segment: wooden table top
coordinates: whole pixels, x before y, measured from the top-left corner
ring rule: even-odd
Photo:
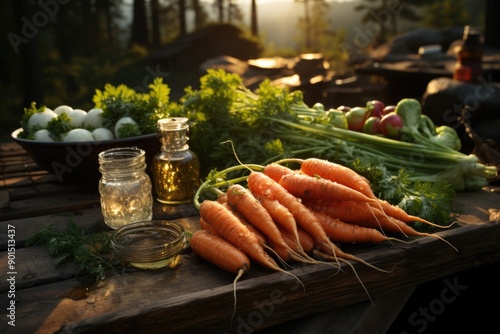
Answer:
[[[75,275],[76,269],[73,264],[55,265],[44,246],[25,247],[26,239],[50,223],[62,229],[71,221],[88,228],[105,227],[100,209],[97,184],[69,185],[59,183],[55,177],[39,169],[16,143],[0,144],[0,229],[1,258],[0,269],[4,278],[0,282],[2,313],[0,332],[7,333],[15,327],[15,333],[124,332],[129,331],[187,333],[251,332],[324,311],[338,312],[341,317],[355,305],[362,305],[364,310],[377,310],[376,305],[395,303],[391,296],[420,284],[468,269],[500,261],[500,228],[498,214],[500,199],[498,188],[489,187],[480,191],[459,193],[453,207],[459,223],[456,227],[437,233],[458,248],[458,252],[443,242],[431,237],[417,238],[410,244],[350,245],[343,248],[379,268],[390,270],[395,266],[390,273],[378,271],[358,263],[352,263],[369,294],[363,288],[351,269],[345,265],[339,273],[329,265],[295,265],[290,271],[303,282],[305,289],[293,278],[282,273],[272,272],[255,265],[237,284],[237,303],[233,323],[230,329],[231,318],[234,308],[233,281],[234,277],[205,262],[188,251],[182,255],[182,263],[178,268],[152,271],[121,267],[111,270],[104,281],[93,287],[85,287]],[[192,205],[170,206],[155,203],[154,219],[173,219],[192,231],[199,228],[197,211]],[[379,324],[374,328],[370,317],[363,323],[371,328],[373,333],[384,333],[389,324]],[[7,246],[14,246],[15,250],[7,251]]]

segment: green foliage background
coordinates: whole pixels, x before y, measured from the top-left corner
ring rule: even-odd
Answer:
[[[199,73],[197,66],[190,69],[167,71],[158,64],[147,60],[151,48],[128,43],[131,27],[118,24],[125,11],[131,11],[131,4],[126,5],[125,0],[87,1],[67,1],[59,5],[56,15],[51,16],[49,22],[38,29],[36,36],[41,73],[44,104],[51,108],[64,104],[86,110],[92,108],[92,99],[95,89],[102,89],[107,82],[114,85],[123,84],[141,90],[151,83],[154,75],[164,77],[164,81],[171,89],[171,100],[179,99],[188,85],[198,85]],[[33,9],[40,11],[40,3],[59,3],[55,1],[10,0],[0,2],[0,31],[2,31],[0,61],[0,141],[9,140],[11,131],[17,128],[24,109],[30,105],[23,95],[24,90],[22,57],[13,46],[8,34],[17,33],[17,28],[13,12],[16,1],[30,4]],[[341,46],[352,27],[339,28],[334,31],[330,27],[331,21],[327,14],[329,1],[321,0],[310,2],[311,7],[309,21],[300,16],[292,25],[299,27],[299,36],[293,36],[298,43],[295,49],[276,48],[270,43],[265,44],[264,56],[279,56],[292,57],[302,52],[321,52],[330,63],[332,69],[347,70],[348,56]],[[412,5],[420,21],[413,24],[425,26],[462,25],[473,20],[475,24],[482,24],[483,16],[474,15],[484,7],[484,1],[460,0],[422,1],[415,7],[416,1]],[[166,0],[161,2],[163,19],[168,23],[162,25],[162,44],[174,38],[178,35],[175,1]],[[388,3],[383,0],[357,0],[363,11],[378,10]],[[244,22],[239,22],[238,26],[249,26]],[[312,40],[307,41],[306,35],[312,36]],[[205,22],[211,20],[204,15]],[[312,33],[306,34],[308,28]]]

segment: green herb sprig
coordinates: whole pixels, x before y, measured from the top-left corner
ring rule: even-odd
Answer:
[[[157,121],[162,118],[176,116],[179,108],[175,102],[170,101],[170,94],[171,90],[169,86],[163,82],[163,78],[157,76],[148,87],[148,91],[143,93],[135,90],[123,84],[116,86],[109,83],[105,85],[103,90],[96,89],[95,93],[92,100],[96,108],[100,108],[104,111],[102,115],[104,119],[106,127],[112,128],[120,118],[128,116],[132,118],[139,125],[140,134],[148,134],[155,133]],[[134,132],[133,135],[138,135]]]
[[[87,230],[77,225],[74,221],[70,221],[65,229],[60,232],[56,231],[54,224],[49,224],[44,228],[37,232],[26,241],[26,246],[45,245],[50,255],[55,258],[55,265],[58,266],[64,263],[71,262],[75,263],[79,267],[76,276],[88,276],[98,282],[105,278],[106,271],[112,268],[110,240],[112,235],[108,232],[101,232],[91,233]]]

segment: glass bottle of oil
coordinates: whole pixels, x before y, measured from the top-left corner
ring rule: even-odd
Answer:
[[[478,27],[466,26],[464,29],[464,33],[461,45],[457,56],[457,60],[453,77],[456,80],[472,83],[479,83],[479,79],[483,72],[482,67],[483,47],[482,47],[480,31]]]
[[[200,164],[197,155],[189,149],[188,140],[188,119],[183,117],[176,117],[162,119],[157,122],[157,135],[162,145],[161,151],[154,156],[151,167],[155,194],[157,200],[162,203],[169,204],[175,204],[188,203],[193,201],[195,193],[200,185]]]

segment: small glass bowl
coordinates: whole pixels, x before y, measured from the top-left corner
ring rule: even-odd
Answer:
[[[139,222],[126,225],[114,231],[111,240],[111,247],[118,258],[124,263],[140,269],[158,269],[167,267],[174,268],[181,264],[181,259],[180,254],[187,246],[188,241],[184,227],[176,223],[163,220],[153,220],[149,221]]]

